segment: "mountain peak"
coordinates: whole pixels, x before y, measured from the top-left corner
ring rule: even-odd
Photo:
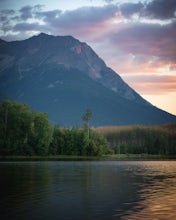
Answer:
[[[1,100],[7,99],[11,99],[29,104],[33,109],[48,112],[52,121],[56,123],[60,122],[64,125],[76,125],[76,119],[80,119],[85,109],[92,109],[94,116],[94,125],[107,125],[130,124],[156,124],[170,122],[176,120],[173,116],[156,108],[150,104],[124,82],[120,76],[110,68],[106,66],[105,62],[94,52],[90,46],[78,40],[71,36],[54,36],[43,33],[25,40],[9,42],[0,41],[1,60],[0,67],[0,96]]]
[[[51,37],[51,39],[55,37],[52,35],[51,35],[41,32],[40,34],[32,36],[32,37],[26,40],[37,39],[41,39],[39,40],[44,39],[50,39]]]
[[[75,38],[71,36],[55,36],[44,33],[40,33],[39,35],[36,35],[28,39],[22,41],[18,41],[18,45],[21,51],[21,59],[18,55],[18,60],[16,60],[16,64],[20,65],[22,69],[26,69],[30,66],[41,65],[45,64],[54,65],[61,65],[68,69],[69,68],[75,68],[85,74],[92,79],[96,81],[117,94],[122,97],[135,102],[144,104],[149,106],[149,103],[145,100],[123,81],[121,77],[110,68],[108,68],[103,60],[93,51],[91,47]],[[15,47],[16,43],[15,41],[11,44]],[[14,48],[14,53],[16,54],[16,48]],[[24,52],[26,53],[24,56]],[[20,61],[23,60],[23,62]]]
[[[42,39],[50,38],[54,38],[54,36],[52,35],[50,35],[42,32],[34,37]]]
[[[62,36],[56,36],[48,34],[41,32],[40,34],[32,36],[33,37],[29,38],[29,39],[33,38],[31,39],[43,39],[54,40],[52,39],[59,40],[64,40],[62,39],[67,40],[71,40],[77,42],[79,42],[79,40],[70,35]]]

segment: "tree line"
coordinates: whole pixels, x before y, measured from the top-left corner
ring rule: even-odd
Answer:
[[[29,105],[10,101],[5,101],[0,103],[0,156],[13,155],[70,155],[93,156],[99,156],[107,154],[145,154],[176,155],[176,124],[172,124],[159,126],[128,126],[116,127],[112,129],[104,127],[103,132],[100,128],[94,129],[90,129],[89,122],[92,116],[91,110],[86,110],[85,114],[82,117],[82,127],[62,128],[57,125],[52,125],[50,122],[46,113],[31,111],[28,106]]]
[[[144,154],[167,155],[172,155],[170,156],[176,155],[176,124],[167,124],[169,125],[153,126],[130,126],[114,127],[113,129],[107,128],[107,129],[103,131],[99,131],[99,133],[103,134],[106,139],[110,145],[110,146],[114,151],[115,154]]]
[[[23,104],[11,101],[5,101],[0,103],[0,156],[13,155],[79,155],[98,156],[109,153],[110,151],[108,144],[105,138],[100,134],[94,131],[89,128],[89,121],[92,114],[91,110],[87,110],[83,117],[83,128],[61,128],[57,125],[53,126],[50,122],[46,113],[39,112],[35,112],[30,110],[27,104]]]

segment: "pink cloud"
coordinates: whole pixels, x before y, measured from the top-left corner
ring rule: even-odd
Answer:
[[[119,31],[109,34],[109,38],[111,39],[111,43],[123,51],[128,54],[130,53],[136,55],[140,55],[153,56],[157,57],[163,62],[167,62],[169,61],[175,63],[176,61],[176,47],[172,47],[175,43],[176,35],[176,24],[174,23],[162,26],[163,25],[156,24],[135,23],[131,24],[125,25],[124,29],[122,29]]]
[[[134,88],[143,95],[145,94],[146,95],[152,94],[159,95],[175,92],[176,84],[176,76],[172,76],[162,75],[163,76],[155,75],[135,75],[131,76],[124,76],[125,81],[129,83],[128,84]]]

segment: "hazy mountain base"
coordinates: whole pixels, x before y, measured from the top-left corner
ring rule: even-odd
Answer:
[[[67,127],[70,126],[80,126],[82,122],[80,117],[87,108],[91,109],[93,113],[91,121],[91,125],[95,127],[105,125],[127,125],[144,124],[148,125],[153,124],[162,124],[167,122],[176,121],[176,117],[169,114],[151,105],[146,105],[135,103],[120,96],[116,93],[106,88],[99,83],[93,80],[78,70],[76,69],[66,69],[61,65],[56,68],[46,65],[39,67],[32,71],[21,80],[17,80],[17,70],[13,69],[13,77],[8,79],[9,89],[2,89],[7,93],[3,96],[7,99],[15,100],[19,102],[27,103],[32,109],[43,112],[47,112],[52,123]],[[44,70],[46,73],[42,75],[38,74],[43,72]],[[6,80],[2,78],[2,82],[6,83]],[[4,77],[8,77],[4,75]]]

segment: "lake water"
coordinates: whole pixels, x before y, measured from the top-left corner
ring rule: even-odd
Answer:
[[[131,220],[135,219],[144,220],[171,220],[176,219],[176,161],[84,161],[76,162],[62,161],[51,162],[0,162],[0,219],[4,220],[8,219],[27,220],[43,220],[47,219],[52,220],[112,220]]]

